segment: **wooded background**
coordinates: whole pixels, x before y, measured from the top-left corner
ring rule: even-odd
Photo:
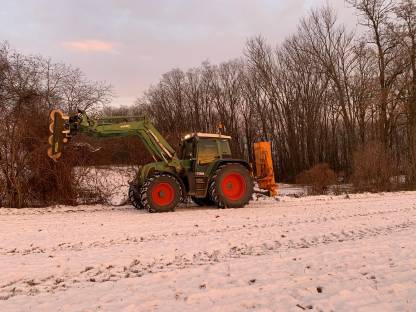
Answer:
[[[348,29],[337,20],[336,13],[329,7],[315,9],[300,21],[297,32],[275,47],[261,36],[248,39],[242,57],[216,65],[205,62],[198,67],[186,70],[174,69],[164,74],[158,83],[152,86],[130,107],[111,108],[112,87],[104,83],[88,81],[78,69],[37,56],[24,56],[14,51],[5,43],[0,46],[0,119],[0,191],[5,205],[19,207],[36,203],[57,202],[76,196],[76,189],[62,197],[61,192],[71,184],[70,167],[81,164],[144,163],[147,158],[140,152],[140,143],[131,151],[120,148],[93,156],[73,151],[73,158],[64,165],[51,163],[45,152],[49,109],[59,107],[69,114],[79,109],[111,115],[146,114],[153,120],[157,128],[177,147],[181,136],[189,132],[217,132],[217,126],[221,123],[233,138],[233,152],[238,156],[253,161],[252,144],[260,140],[271,140],[277,177],[282,181],[294,181],[304,171],[324,162],[337,173],[339,181],[365,185],[371,184],[379,189],[387,188],[395,178],[409,186],[416,185],[416,4],[414,0],[359,0],[347,2],[355,8],[360,24],[357,29]],[[127,146],[126,142],[118,142],[118,147]]]

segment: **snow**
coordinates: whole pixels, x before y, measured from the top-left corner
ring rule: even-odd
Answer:
[[[306,188],[302,186],[298,185],[281,183],[278,183],[278,195],[281,196],[304,196],[307,192]]]
[[[94,191],[100,194],[107,199],[108,203],[114,206],[118,206],[126,204],[128,198],[129,182],[133,180],[137,172],[137,168],[133,166],[114,166],[108,167],[102,166],[104,167],[79,167],[75,168],[75,174],[78,178],[80,187],[87,192]]]
[[[276,199],[259,199],[243,209],[218,209],[211,207],[184,206],[172,213],[150,214],[135,210],[131,206],[111,207],[99,206],[57,207],[30,209],[0,209],[0,311],[305,311],[416,311],[416,192],[397,193],[302,197],[282,196]]]

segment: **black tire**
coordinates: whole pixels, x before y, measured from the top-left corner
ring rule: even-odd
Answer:
[[[195,203],[199,206],[209,206],[216,205],[213,200],[211,200],[210,196],[208,196],[204,198],[197,198],[193,196],[191,196],[192,201]]]
[[[208,191],[211,198],[219,208],[241,208],[248,204],[252,197],[254,185],[253,180],[247,168],[239,164],[226,164],[219,167],[212,178]]]
[[[140,189],[135,185],[130,185],[129,190],[129,200],[132,205],[137,209],[139,210],[143,210],[144,209],[143,205],[141,201],[140,194]]]
[[[177,206],[182,198],[182,189],[180,184],[176,178],[168,174],[157,174],[148,178],[141,188],[140,192],[140,196],[144,209],[147,209],[150,213],[159,212],[163,212],[174,211]]]

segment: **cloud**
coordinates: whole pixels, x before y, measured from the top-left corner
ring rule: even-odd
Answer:
[[[38,0],[10,1],[0,0],[0,40],[7,40],[13,47],[26,54],[39,54],[79,67],[91,80],[104,80],[112,83],[120,97],[131,98],[138,96],[152,84],[156,83],[162,74],[172,68],[180,68],[185,69],[195,67],[205,60],[215,63],[242,56],[247,39],[260,34],[274,47],[296,31],[301,17],[307,14],[311,7],[318,7],[328,3],[337,9],[342,22],[354,29],[357,20],[353,10],[342,0],[226,0],[106,0],[95,0],[83,1],[81,6],[74,0]],[[120,103],[127,103],[132,100],[120,100]]]
[[[85,40],[66,41],[61,43],[61,44],[64,48],[72,51],[90,53],[90,52],[105,53],[116,53],[115,46],[116,48],[116,44],[112,42],[92,39],[87,39]]]

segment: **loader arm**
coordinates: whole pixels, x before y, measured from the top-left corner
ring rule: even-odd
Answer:
[[[121,137],[139,137],[149,152],[156,161],[162,161],[168,164],[172,162],[175,167],[180,163],[176,155],[175,151],[154,126],[147,117],[108,117],[96,119],[90,119],[84,112],[80,112],[76,115],[70,117],[66,116],[58,110],[55,110],[50,113],[51,121],[50,129],[51,135],[49,142],[51,146],[48,151],[48,156],[57,161],[61,156],[64,144],[71,137],[79,133],[83,133],[89,136],[100,138]]]

